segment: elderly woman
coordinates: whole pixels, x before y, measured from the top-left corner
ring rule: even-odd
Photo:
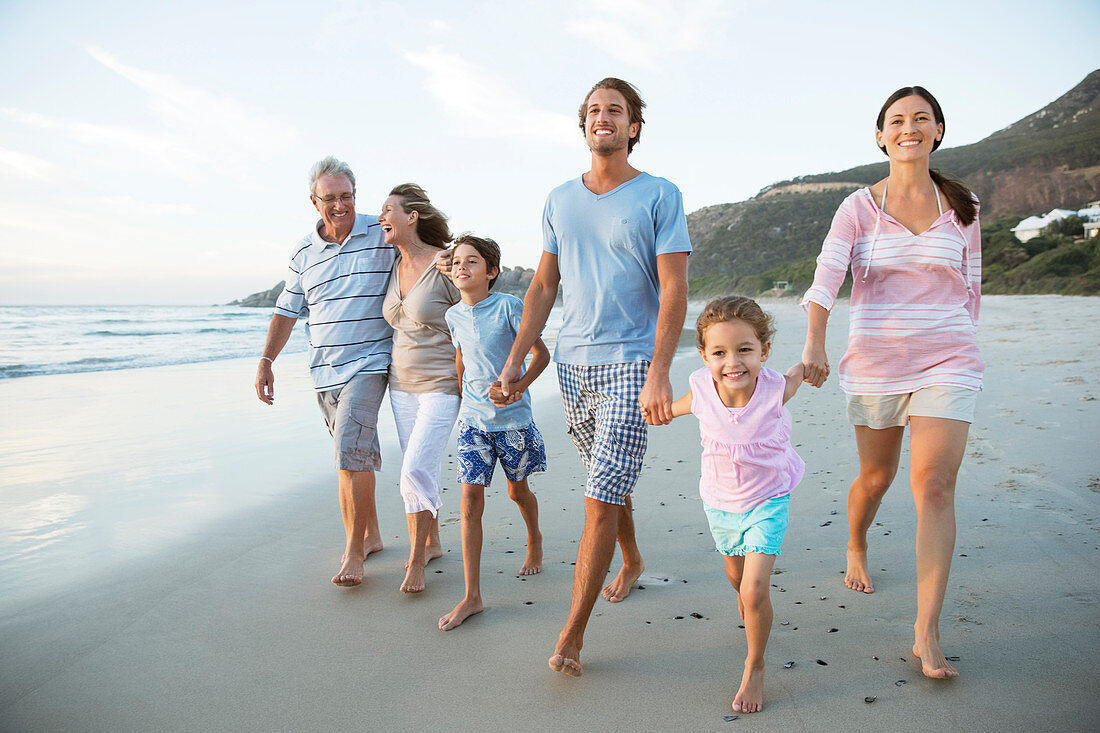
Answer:
[[[889,176],[870,187],[857,190],[842,202],[823,245],[812,287],[802,300],[810,321],[803,356],[805,380],[818,387],[830,372],[824,346],[827,317],[849,266],[853,274],[848,349],[839,365],[840,386],[847,395],[849,420],[854,426],[860,471],[850,487],[847,506],[849,533],[845,584],[852,590],[870,594],[874,589],[868,566],[867,532],[897,471],[906,424],[910,432],[910,483],[917,514],[916,543],[917,609],[913,650],[928,677],[949,678],[959,675],[941,649],[938,624],[946,590],[956,532],[954,502],[956,482],[985,369],[976,338],[981,278],[980,231],[977,200],[965,186],[930,169],[930,155],[940,145],[946,125],[940,103],[925,89],[918,86],[899,89],[886,100],[877,117],[876,144],[890,159]]]
[[[445,312],[460,299],[458,290],[432,263],[452,239],[446,218],[429,200],[423,188],[409,182],[395,187],[383,204],[378,220],[382,224],[384,241],[398,250],[383,305],[383,316],[393,329],[393,346],[389,377],[389,393],[403,456],[399,487],[405,504],[410,540],[410,553],[401,592],[419,593],[425,589],[425,564],[441,554],[437,516],[441,503],[440,462],[460,407],[460,388],[455,366],[455,352],[445,320]]]

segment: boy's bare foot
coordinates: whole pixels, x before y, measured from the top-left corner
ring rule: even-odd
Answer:
[[[620,602],[628,596],[644,570],[644,563],[636,566],[630,566],[625,563],[614,580],[602,589],[601,595],[609,602]]]
[[[847,551],[847,569],[844,582],[847,588],[869,594],[874,592],[873,582],[869,576],[867,550],[854,550],[849,547]]]
[[[921,661],[923,674],[927,677],[937,679],[948,679],[960,676],[958,670],[949,663],[943,653],[937,640],[928,639],[922,643],[918,642],[913,647],[913,654]]]
[[[763,711],[764,666],[752,667],[746,666],[740,687],[732,704],[732,709],[737,712],[746,713],[753,713]]]
[[[350,587],[360,585],[363,579],[363,560],[360,558],[347,558],[346,555],[339,571],[331,580],[333,584],[343,587]]]
[[[484,607],[480,598],[472,600],[465,598],[449,613],[439,619],[439,629],[445,631],[450,630],[459,626],[469,617],[483,611]]]
[[[425,573],[424,566],[409,562],[406,562],[407,571],[406,576],[400,588],[401,592],[406,593],[417,593],[422,592],[425,588]]]
[[[537,539],[528,541],[526,556],[523,566],[519,572],[520,576],[532,575],[541,572],[543,555],[542,550],[542,540],[541,535]]]

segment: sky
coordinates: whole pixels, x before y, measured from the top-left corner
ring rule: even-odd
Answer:
[[[921,84],[936,94],[946,113],[945,147],[973,143],[1050,103],[1100,66],[1100,3],[1088,0],[942,2],[635,0],[512,2],[330,0],[322,3],[99,0],[0,0],[0,294],[3,304],[214,304],[269,288],[283,278],[288,255],[318,219],[308,197],[308,169],[330,153],[348,162],[357,174],[359,213],[374,215],[391,187],[410,180],[424,186],[457,232],[471,230],[501,243],[504,265],[536,267],[541,251],[541,211],[549,189],[588,170],[589,158],[575,114],[590,86],[605,76],[619,76],[637,85],[647,103],[642,138],[630,158],[634,166],[671,180],[682,190],[686,211],[749,198],[774,181],[877,161],[873,121],[884,98],[901,86]]]

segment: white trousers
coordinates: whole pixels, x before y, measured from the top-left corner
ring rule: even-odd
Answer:
[[[441,505],[441,459],[460,407],[460,396],[441,393],[408,393],[390,388],[389,393],[403,456],[400,478],[400,491],[408,514],[429,510],[435,518]]]

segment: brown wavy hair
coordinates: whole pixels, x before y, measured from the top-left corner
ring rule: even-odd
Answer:
[[[432,204],[423,188],[414,183],[405,183],[394,187],[388,195],[400,197],[402,208],[406,211],[416,211],[418,214],[416,231],[419,238],[427,244],[440,249],[446,249],[453,236],[450,231],[447,218],[439,209]]]
[[[620,92],[625,97],[630,124],[638,124],[638,133],[628,140],[628,156],[640,139],[642,130],[644,124],[643,111],[646,105],[636,87],[628,82],[614,77],[608,77],[596,83],[589,91],[579,109],[579,126],[584,132],[588,103],[591,95],[600,89],[608,89]]]
[[[705,350],[705,332],[712,325],[739,319],[749,324],[762,345],[769,343],[775,333],[774,318],[760,307],[753,299],[744,296],[730,295],[713,299],[705,307],[698,317],[696,324],[696,344],[698,349]]]
[[[487,272],[493,269],[497,269],[497,275],[492,277],[488,283],[488,289],[492,289],[500,274],[500,266],[501,252],[499,246],[494,240],[476,236],[468,231],[459,235],[453,242],[452,251],[460,245],[468,245],[474,248],[481,256],[485,263]]]

